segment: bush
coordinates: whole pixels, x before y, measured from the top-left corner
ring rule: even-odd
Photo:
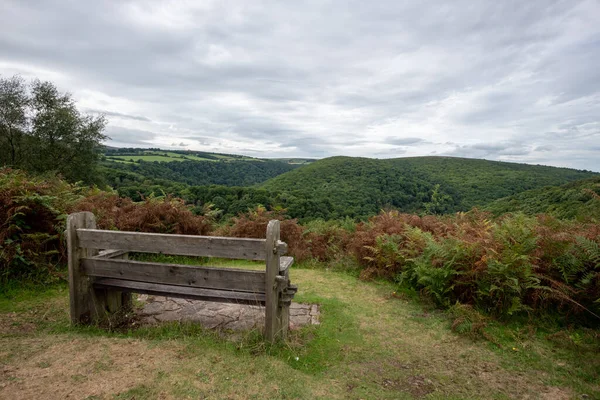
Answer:
[[[98,229],[113,229],[127,231],[133,231],[159,233],[206,235],[212,231],[212,220],[207,217],[195,215],[183,201],[169,196],[163,197],[150,197],[139,203],[135,203],[127,198],[121,198],[113,193],[102,192],[85,198],[76,205],[72,211],[91,211],[96,217]]]
[[[548,216],[528,217],[520,214],[504,216],[494,221],[490,220],[488,214],[475,210],[469,213],[460,213],[452,217],[421,217],[393,212],[383,213],[359,225],[349,247],[363,268],[362,278],[385,277],[427,294],[440,306],[447,307],[458,302],[475,306],[480,310],[501,317],[508,317],[516,313],[560,312],[565,316],[592,317],[593,323],[600,322],[600,228],[597,224],[560,221]]]
[[[169,197],[159,198],[149,198],[137,204],[128,199],[119,198],[116,194],[104,192],[76,185],[69,184],[56,177],[34,178],[18,170],[0,169],[0,256],[0,281],[5,282],[12,279],[26,279],[38,281],[64,276],[58,272],[57,268],[66,264],[66,249],[63,238],[67,213],[82,211],[92,211],[96,216],[98,228],[148,232],[208,235],[212,229],[212,221],[208,218],[194,215],[181,200]]]
[[[297,261],[305,260],[310,257],[310,251],[306,242],[303,236],[304,229],[294,220],[285,219],[284,210],[272,211],[268,211],[263,207],[256,208],[231,219],[231,223],[216,230],[215,234],[223,236],[257,238],[265,238],[267,226],[270,220],[281,220],[280,231],[281,240],[288,244],[288,254],[296,258]]]
[[[57,276],[56,266],[64,262],[66,250],[62,244],[61,239],[66,217],[64,210],[76,202],[81,196],[82,188],[68,184],[58,178],[52,177],[46,179],[32,178],[19,170],[0,169],[0,281],[5,282],[12,279],[28,279],[45,281],[49,278]]]

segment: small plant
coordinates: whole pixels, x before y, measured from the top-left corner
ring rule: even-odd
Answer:
[[[393,277],[399,274],[407,261],[401,251],[400,244],[403,239],[400,235],[388,235],[384,234],[376,238],[375,245],[371,246],[366,245],[364,249],[369,250],[370,256],[365,256],[364,260],[368,262],[369,267],[364,273],[374,274],[378,276]]]
[[[487,325],[489,318],[479,312],[475,308],[471,307],[473,306],[457,303],[448,308],[448,315],[452,321],[451,329],[457,333],[466,334],[473,337],[480,337],[484,331],[484,329]]]

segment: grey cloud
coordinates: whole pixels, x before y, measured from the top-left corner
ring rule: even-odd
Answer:
[[[385,139],[385,143],[401,146],[413,146],[427,142],[425,140],[421,138],[411,137],[389,137]]]
[[[481,158],[504,156],[521,156],[531,154],[531,149],[521,143],[478,143],[480,144],[458,146],[447,154],[448,155],[466,157]]]
[[[113,117],[132,120],[148,122],[152,122],[149,118],[142,116],[132,115],[115,112],[110,111],[91,109],[89,109],[85,111],[96,114],[101,114],[109,117]]]
[[[152,132],[134,129],[123,128],[123,127],[108,126],[106,129],[106,134],[110,137],[112,141],[120,144],[121,145],[129,146],[136,145],[147,146],[151,145],[153,140],[157,137],[157,134]]]
[[[210,137],[198,136],[188,136],[190,137],[186,137],[186,139],[191,140],[193,140],[204,146],[208,146],[218,142],[218,139]]]
[[[326,157],[330,155],[385,156],[382,146],[402,146],[407,155],[450,154],[528,162],[581,166],[600,171],[600,158],[588,151],[600,138],[600,68],[600,4],[593,1],[532,0],[431,2],[427,4],[387,0],[371,3],[360,1],[297,2],[241,1],[175,3],[165,7],[162,1],[96,2],[84,0],[78,2],[5,0],[0,18],[0,74],[22,73],[28,77],[45,74],[64,90],[70,90],[85,108],[110,116],[112,142],[156,146],[195,140],[188,148],[232,152],[282,152],[282,156]],[[554,146],[554,150],[536,150]]]
[[[546,152],[555,150],[555,147],[551,145],[544,145],[542,146],[537,146],[534,150],[534,151],[539,152]]]
[[[395,158],[403,155],[407,153],[405,149],[394,148],[396,149],[393,149],[377,152],[374,154],[376,157],[389,158]]]
[[[288,148],[292,148],[297,150],[301,155],[309,154],[313,154],[319,157],[325,156],[331,152],[334,148],[334,146],[325,140],[321,138],[315,137],[305,137],[301,138],[298,138],[287,141],[279,145],[279,147],[284,149]]]
[[[340,141],[334,141],[319,137],[301,137],[289,140],[288,140],[278,146],[283,149],[290,148],[296,149],[303,155],[315,154],[323,156],[324,155],[328,155],[339,154],[345,148],[362,145],[367,142],[364,140],[359,140],[347,139]]]

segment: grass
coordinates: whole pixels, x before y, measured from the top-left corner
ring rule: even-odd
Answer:
[[[66,286],[60,284],[44,288],[16,287],[4,292],[0,300],[0,366],[4,372],[0,377],[0,398],[26,398],[42,392],[48,398],[63,398],[70,392],[81,398],[97,399],[212,398],[334,399],[339,398],[374,399],[557,398],[600,397],[600,361],[597,356],[600,349],[598,332],[579,330],[552,331],[526,321],[510,324],[489,321],[484,333],[494,340],[475,339],[454,333],[447,314],[430,307],[386,282],[364,282],[349,274],[316,268],[293,267],[291,278],[300,288],[295,301],[320,304],[322,316],[321,324],[293,331],[287,343],[270,346],[263,343],[258,332],[233,335],[205,330],[194,324],[176,323],[110,332],[94,327],[71,327],[68,321],[68,295]],[[161,256],[158,261],[255,269],[263,265],[245,262]]]

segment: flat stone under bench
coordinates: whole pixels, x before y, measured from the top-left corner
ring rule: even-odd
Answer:
[[[260,306],[226,303],[222,303],[147,295],[137,295],[137,299],[143,306],[137,310],[137,314],[143,324],[156,324],[162,322],[178,321],[195,322],[209,329],[225,329],[237,331],[251,330],[264,327],[265,321],[265,311],[264,306]],[[307,325],[318,325],[320,312],[318,306],[314,304],[292,303],[290,307],[290,328],[295,329]]]

